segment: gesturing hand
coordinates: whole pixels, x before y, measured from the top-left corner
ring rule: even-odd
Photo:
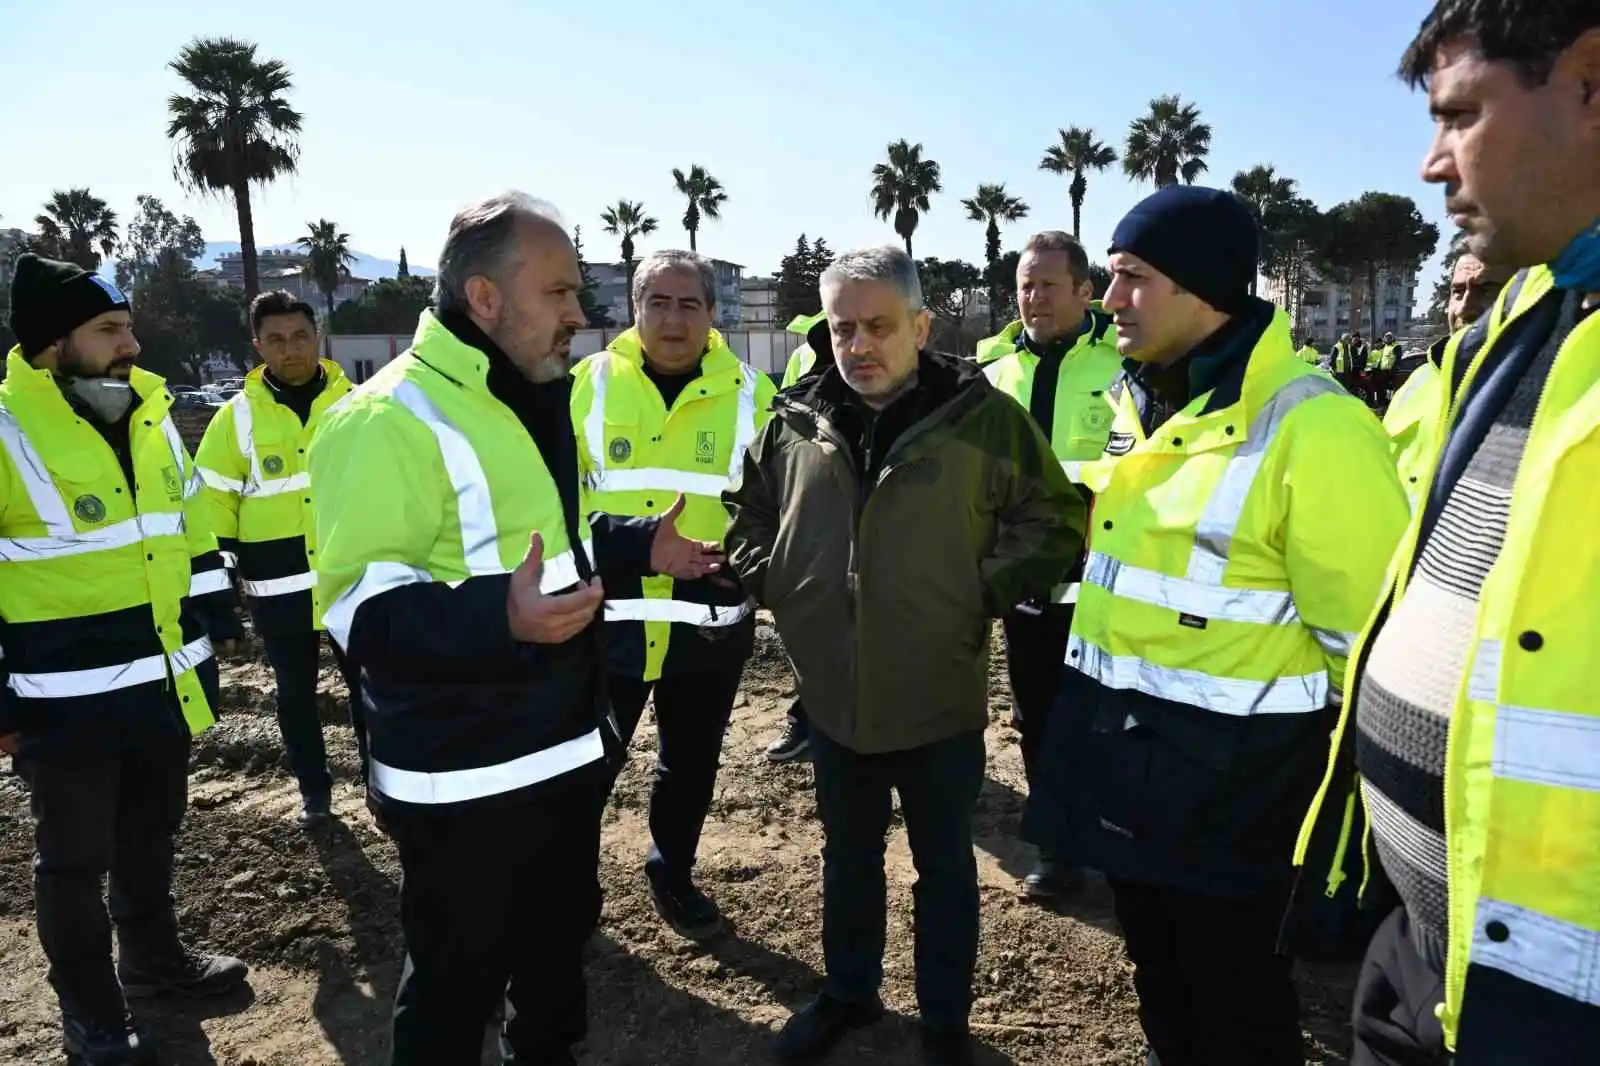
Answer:
[[[657,574],[665,574],[680,580],[695,580],[722,570],[724,557],[720,546],[715,542],[697,540],[684,537],[677,531],[676,520],[685,508],[685,497],[680,493],[673,505],[662,516],[651,547],[651,567]]]
[[[522,564],[512,573],[507,600],[507,614],[509,629],[514,638],[525,643],[560,644],[577,635],[592,621],[603,600],[604,592],[598,577],[581,585],[572,592],[550,596],[540,591],[543,545],[541,535],[535,531],[530,538],[529,551]]]

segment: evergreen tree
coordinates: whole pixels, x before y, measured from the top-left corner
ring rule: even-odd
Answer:
[[[794,251],[782,259],[776,280],[777,288],[775,311],[776,324],[782,328],[797,315],[813,315],[821,311],[820,293],[819,288],[821,275],[833,261],[834,255],[821,237],[813,245],[803,233],[799,238]]]
[[[590,270],[589,265],[584,259],[581,238],[581,226],[574,227],[573,237],[574,247],[580,266],[582,285],[579,294],[580,305],[590,328],[603,328],[613,325],[609,311],[599,303],[595,293],[597,283]]]
[[[397,273],[397,278],[403,279],[411,277],[406,251],[403,245],[400,250]]]

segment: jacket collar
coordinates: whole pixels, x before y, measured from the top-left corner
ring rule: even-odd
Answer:
[[[9,352],[6,359],[6,380],[0,383],[0,390],[20,398],[26,397],[25,402],[47,402],[52,395],[68,406],[52,371],[33,366],[23,355],[19,344]],[[141,367],[136,366],[132,369],[128,381],[141,402],[135,409],[154,419],[165,416],[171,406],[172,399],[164,378]]]
[[[487,379],[491,358],[488,352],[463,340],[441,321],[433,309],[426,309],[421,314],[411,347],[412,355],[435,370],[463,386],[477,392],[488,393]],[[462,328],[477,331],[469,319]]]
[[[743,363],[727,343],[722,334],[714,328],[708,332],[706,348],[700,363],[701,377],[710,378],[732,372],[741,373]],[[606,351],[642,369],[646,360],[641,338],[636,328],[630,328],[611,341]]]
[[[1211,393],[1203,410],[1211,411],[1237,403],[1242,394],[1246,377],[1256,362],[1256,353],[1268,332],[1282,332],[1281,345],[1286,355],[1293,352],[1286,315],[1264,300],[1253,299],[1249,308],[1203,340],[1178,362],[1163,368],[1128,360],[1124,364],[1129,376],[1179,409],[1186,406],[1199,396]]]
[[[251,369],[245,377],[243,391],[264,399],[272,399],[274,386],[266,380],[267,364],[262,363]],[[320,358],[319,365],[324,376],[323,394],[337,394],[348,381],[341,365],[334,361]]]

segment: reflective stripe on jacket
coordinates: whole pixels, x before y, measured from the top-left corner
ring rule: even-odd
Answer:
[[[644,354],[637,331],[629,330],[575,367],[570,409],[579,444],[579,461],[593,510],[626,517],[661,515],[683,494],[686,506],[677,524],[684,536],[721,542],[729,519],[720,496],[741,469],[745,453],[768,418],[775,388],[769,378],[741,361],[713,329],[696,378],[684,387],[669,411],[644,369]],[[709,578],[691,583],[658,574],[607,588],[608,656],[614,672],[653,681],[667,672],[704,668],[706,659],[748,656],[753,638],[753,601]]]
[[[132,486],[107,440],[71,408],[51,372],[31,366],[16,348],[10,354],[0,392],[0,638],[8,688],[5,732],[19,728],[26,742],[58,731],[70,737],[132,722],[169,723],[176,703],[191,734],[211,726],[214,715],[195,670],[213,655],[210,640],[187,601],[191,597],[231,591],[220,556],[199,512],[200,480],[169,413],[172,400],[162,378],[136,367],[128,380],[138,397],[128,419],[135,482]]]
[[[1592,1061],[1600,1029],[1600,697],[1591,661],[1600,624],[1600,497],[1594,475],[1600,468],[1600,315],[1590,314],[1564,341],[1545,385],[1515,481],[1503,548],[1482,589],[1472,641],[1476,650],[1449,720],[1444,789],[1449,898],[1447,968],[1442,1023],[1457,1066],[1537,1061],[1543,1066],[1571,1066]],[[1488,316],[1451,340],[1444,352],[1434,406],[1425,414],[1428,482],[1482,367],[1511,346],[1546,344],[1563,299],[1547,267],[1539,267],[1513,278]],[[1354,711],[1347,704],[1320,792],[1303,827],[1295,861],[1303,865],[1314,828],[1345,811],[1342,851],[1368,839],[1365,812],[1348,748]],[[1419,506],[1390,569],[1387,593],[1367,624],[1352,659],[1356,679],[1373,636],[1405,590],[1420,543],[1426,508]]]
[[[245,379],[244,388],[212,417],[195,459],[203,481],[207,520],[250,602],[257,627],[261,632],[295,632],[322,628],[312,563],[316,548],[312,496],[305,455],[326,411],[354,387],[336,362],[324,360],[325,386],[312,405],[308,423],[303,425],[295,412],[278,401],[264,379],[265,367],[256,367]]]

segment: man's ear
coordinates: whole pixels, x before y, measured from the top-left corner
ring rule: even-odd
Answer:
[[[497,322],[501,316],[503,299],[497,285],[485,275],[473,275],[467,279],[464,290],[469,310],[480,318],[486,321]]]
[[[56,342],[43,349],[27,360],[35,369],[50,370],[55,370],[58,366],[60,351],[60,342]]]
[[[927,347],[931,334],[931,328],[933,320],[932,312],[926,308],[921,308],[915,314],[914,327],[917,349],[921,351]]]

